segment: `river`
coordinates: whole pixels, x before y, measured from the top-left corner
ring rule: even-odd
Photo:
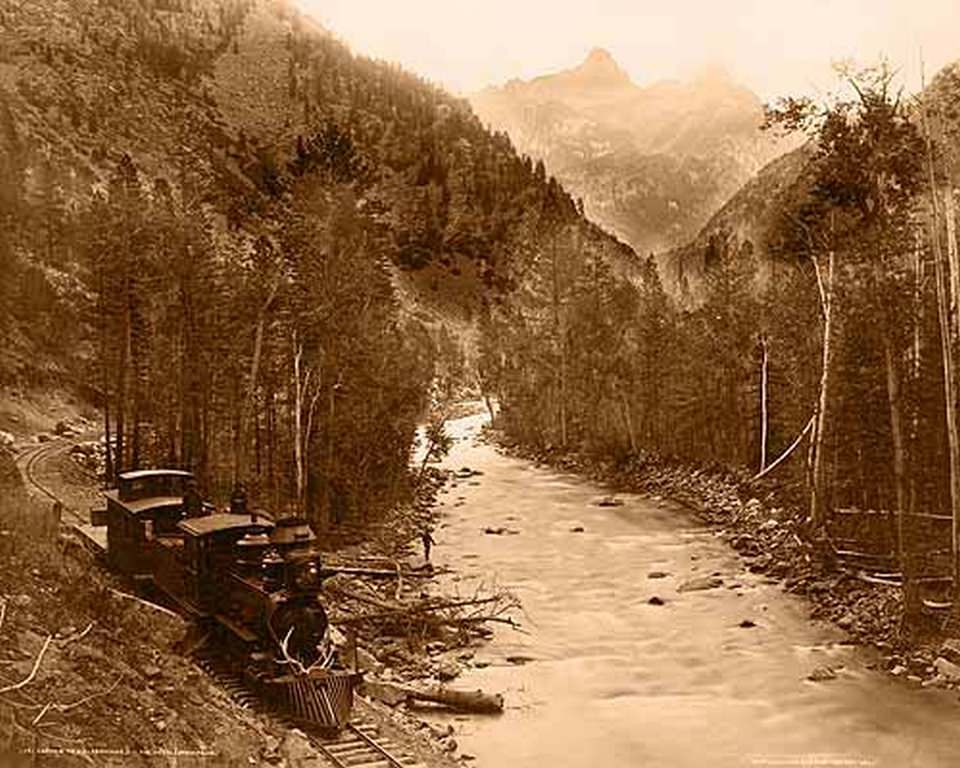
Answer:
[[[492,641],[477,651],[474,663],[457,681],[457,686],[503,692],[507,703],[502,717],[454,717],[457,742],[480,768],[635,766],[647,768],[838,765],[895,768],[960,766],[960,715],[955,694],[906,684],[869,668],[874,656],[849,644],[835,627],[810,621],[805,601],[786,593],[777,582],[747,571],[742,560],[683,507],[655,498],[618,493],[621,507],[598,506],[608,491],[577,478],[504,456],[477,439],[484,416],[454,421],[451,431],[459,438],[444,464],[449,468],[469,467],[483,474],[459,480],[440,496],[445,519],[436,532],[435,561],[455,569],[454,586],[467,595],[481,582],[510,588],[523,600],[523,634],[499,625]],[[724,579],[721,587],[700,591],[678,592],[684,580],[715,574]],[[839,669],[837,679],[816,683],[806,679],[811,670],[826,665]],[[501,536],[484,533],[487,527],[507,529]]]

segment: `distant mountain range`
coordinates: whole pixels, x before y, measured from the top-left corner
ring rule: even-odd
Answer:
[[[588,215],[644,254],[669,250],[691,240],[712,215],[767,163],[798,144],[760,131],[764,105],[754,93],[732,81],[725,71],[709,68],[688,82],[664,81],[638,87],[607,51],[595,48],[579,67],[527,81],[513,80],[500,87],[490,87],[469,97],[476,113],[494,128],[506,131],[520,151],[544,160],[548,169],[571,193],[582,197]]]

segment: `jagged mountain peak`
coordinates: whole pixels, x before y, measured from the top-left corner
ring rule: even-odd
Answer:
[[[593,47],[582,63],[569,73],[593,86],[604,85],[628,85],[632,83],[630,77],[608,50],[600,47]]]
[[[579,88],[616,88],[634,85],[629,75],[606,48],[592,48],[580,66],[562,73],[560,77],[565,76],[575,82]]]

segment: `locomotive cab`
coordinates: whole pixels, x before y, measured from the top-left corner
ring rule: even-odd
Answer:
[[[119,475],[117,488],[104,492],[107,503],[107,545],[109,560],[114,567],[137,578],[147,579],[154,570],[149,544],[159,538],[179,538],[178,525],[184,513],[184,498],[188,484],[193,478],[192,474],[183,470],[152,469],[124,472]]]

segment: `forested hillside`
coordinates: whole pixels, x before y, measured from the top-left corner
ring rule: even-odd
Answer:
[[[102,407],[110,450],[108,472],[161,462],[195,469],[206,491],[221,494],[242,480],[256,501],[275,509],[304,508],[315,514],[359,515],[404,493],[408,451],[434,377],[459,364],[461,344],[435,322],[437,317],[474,318],[485,305],[523,285],[542,234],[563,227],[576,234],[585,252],[603,252],[619,269],[630,268],[632,253],[586,222],[569,196],[538,164],[517,155],[505,135],[487,133],[465,103],[390,65],[357,56],[284,3],[270,0],[29,0],[0,8],[0,242],[2,355],[0,381],[23,388],[65,385],[81,389]]]
[[[912,599],[944,577],[958,585],[957,552],[951,529],[960,505],[960,449],[957,442],[955,361],[959,346],[955,310],[960,291],[956,226],[958,66],[946,68],[917,99],[900,98],[886,68],[844,72],[838,99],[822,104],[789,98],[768,114],[771,127],[806,131],[811,143],[768,167],[721,211],[694,242],[679,252],[678,262],[705,270],[679,307],[668,300],[651,263],[641,287],[613,278],[601,263],[558,272],[553,293],[532,311],[499,310],[491,323],[486,358],[502,400],[505,427],[517,440],[547,448],[583,450],[622,462],[676,461],[732,469],[745,480],[755,475],[777,478],[779,487],[802,510],[810,539],[839,549],[855,547],[903,574]]]

